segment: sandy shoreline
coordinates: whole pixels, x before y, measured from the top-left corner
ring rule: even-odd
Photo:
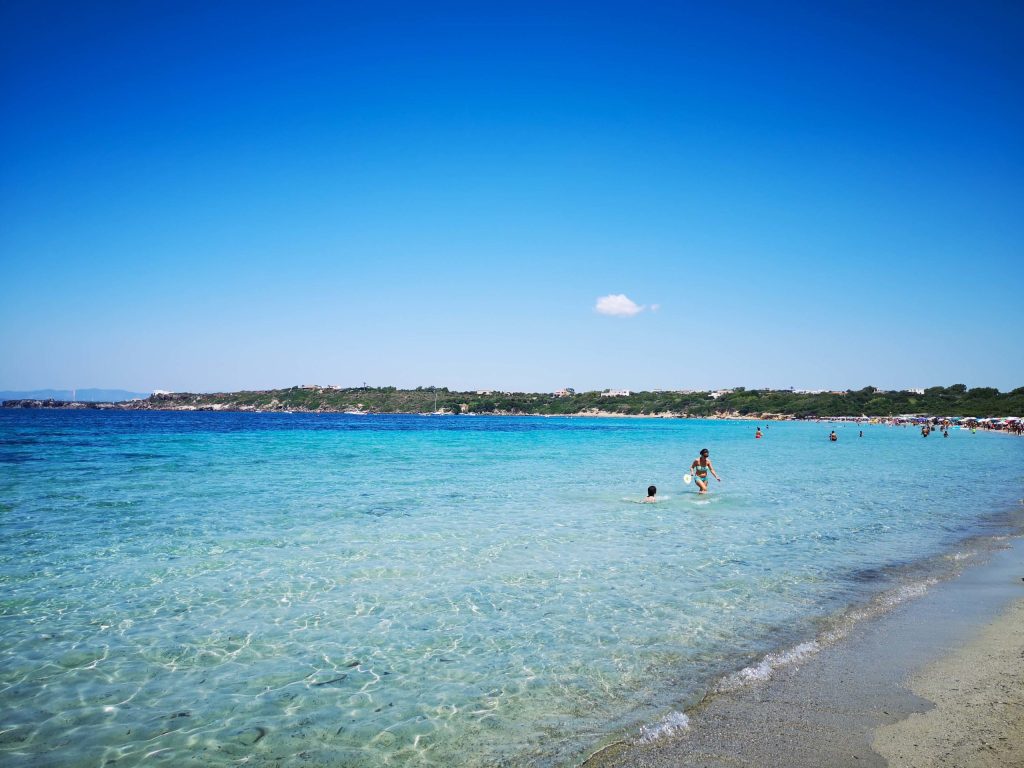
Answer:
[[[912,692],[933,703],[936,707],[924,713],[913,714],[897,723],[878,728],[872,746],[894,766],[927,766],[964,768],[1024,765],[1024,599],[1020,599],[963,647],[928,666],[912,677],[909,686]]]
[[[950,581],[936,584],[922,597],[905,602],[888,613],[861,623],[834,645],[776,670],[768,679],[710,698],[686,715],[668,713],[666,721],[680,723],[652,741],[633,737],[607,745],[584,762],[585,768],[726,768],[812,768],[853,766],[939,768],[983,768],[1024,764],[1024,543],[1017,538],[1006,550],[993,552],[984,563],[969,567]]]

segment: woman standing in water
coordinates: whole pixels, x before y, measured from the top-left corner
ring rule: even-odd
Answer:
[[[721,478],[718,476],[709,459],[709,450],[705,448],[700,451],[699,457],[692,462],[691,469],[695,481],[699,489],[699,494],[705,494],[708,490],[709,473],[721,483]]]

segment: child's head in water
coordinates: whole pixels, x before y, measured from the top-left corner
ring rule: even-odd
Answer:
[[[657,491],[656,486],[652,485],[649,486],[647,491],[648,495],[645,501],[651,502],[656,500],[655,498]]]

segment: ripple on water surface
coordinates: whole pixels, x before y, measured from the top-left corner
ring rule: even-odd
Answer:
[[[622,729],[644,739],[688,727],[682,709],[731,672],[756,676],[813,642],[822,620],[896,589],[900,566],[943,552],[970,534],[986,533],[990,513],[1013,506],[1024,464],[1023,442],[965,432],[928,442],[903,429],[841,427],[838,445],[824,440],[832,425],[777,424],[755,443],[750,423],[209,414],[0,413],[0,620],[0,696],[5,712],[0,751],[9,765],[183,764],[492,765],[503,759],[549,764],[577,757]],[[724,482],[700,499],[679,479],[699,448],[709,446]],[[977,467],[975,492],[964,495],[959,471],[967,460]],[[653,482],[663,501],[635,505]]]

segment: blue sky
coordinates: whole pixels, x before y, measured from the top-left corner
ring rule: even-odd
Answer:
[[[54,3],[33,1],[0,4],[0,389],[90,386],[205,391],[321,383],[533,390],[714,387],[899,388],[961,383],[1010,389],[1024,384],[1024,56],[1024,10],[1016,3],[649,3]],[[643,310],[627,316],[597,312],[599,298],[623,295]]]

